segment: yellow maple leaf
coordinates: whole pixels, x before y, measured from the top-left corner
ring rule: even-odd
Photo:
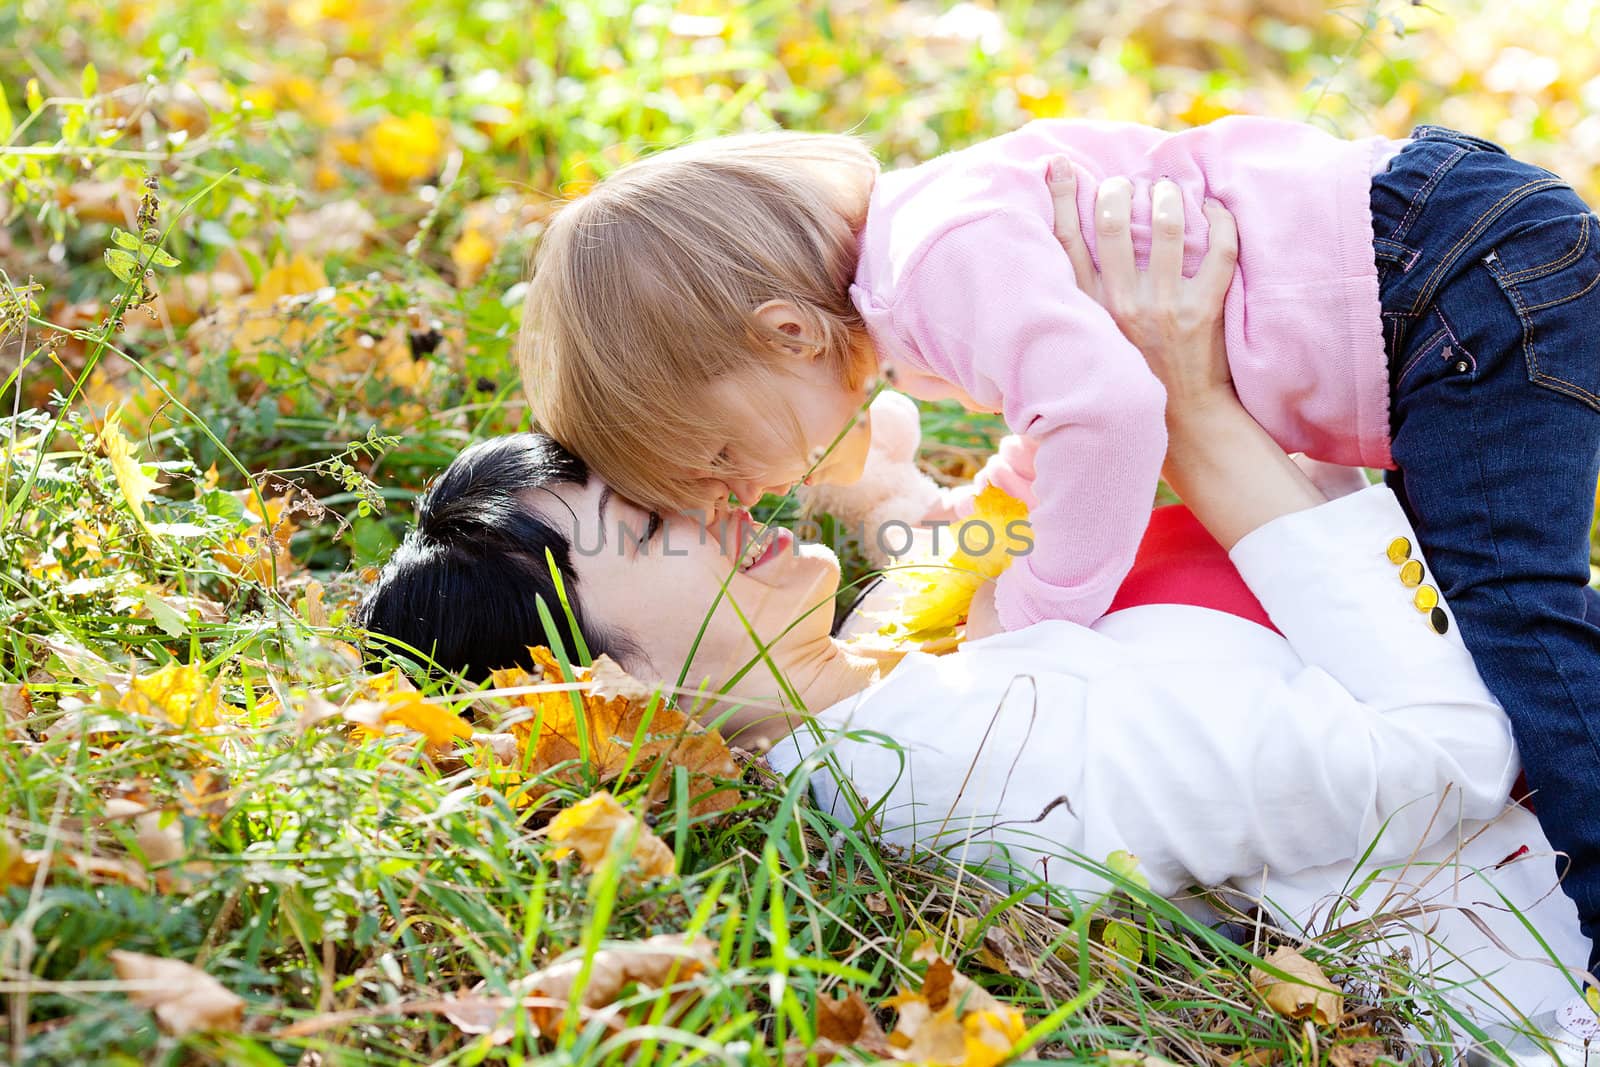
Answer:
[[[880,632],[911,641],[931,641],[948,636],[964,622],[974,596],[983,583],[994,580],[1011,564],[1019,544],[1012,532],[1013,524],[1027,520],[1027,508],[1023,503],[997,487],[988,486],[977,495],[973,514],[946,532],[954,538],[955,552],[941,561],[890,571],[893,580],[907,590],[894,621]]]
[[[121,433],[116,414],[108,418],[98,440],[102,449],[110,461],[114,477],[122,496],[141,525],[145,522],[144,506],[154,490],[164,485],[157,478],[146,474],[138,461],[135,446]]]
[[[601,791],[567,808],[554,817],[548,827],[549,839],[563,845],[552,853],[552,858],[559,859],[574,852],[578,853],[585,871],[592,871],[611,854],[626,850],[646,878],[669,877],[676,873],[675,860],[671,849],[609,793]]]
[[[453,740],[471,737],[472,730],[457,714],[445,707],[426,702],[413,692],[402,692],[388,695],[387,706],[378,717],[383,724],[398,724],[423,735],[429,744],[437,748],[450,745]]]
[[[403,117],[391,115],[386,116],[368,130],[363,143],[366,165],[383,183],[391,187],[405,187],[427,177],[438,169],[445,147],[439,124],[433,117],[420,112],[413,112]]]
[[[183,728],[202,729],[218,725],[221,705],[221,682],[209,683],[203,671],[197,666],[172,662],[149,674],[133,677],[118,701],[118,708],[126,713],[157,717]]]
[[[512,705],[532,710],[532,716],[507,725],[523,752],[518,768],[530,774],[577,784],[589,777],[602,784],[626,773],[648,775],[654,770],[649,795],[652,802],[665,801],[673,782],[672,767],[683,766],[689,771],[689,795],[699,797],[690,809],[697,814],[729,810],[738,799],[735,792],[719,783],[740,778],[740,771],[721,736],[696,724],[681,712],[663,703],[639,699],[638,682],[630,692],[616,681],[627,676],[604,655],[590,668],[574,667],[577,681],[589,683],[589,689],[578,694],[581,721],[570,690],[546,688],[509,697]],[[504,689],[537,686],[564,681],[560,665],[547,648],[529,649],[540,673],[506,670],[492,673],[494,687]],[[535,796],[549,791],[551,785],[535,789]]]

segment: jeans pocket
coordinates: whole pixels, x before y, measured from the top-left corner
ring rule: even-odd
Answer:
[[[1531,382],[1582,401],[1600,413],[1600,320],[1600,223],[1591,212],[1549,218],[1514,228],[1482,260],[1510,302],[1520,320],[1527,373]]]

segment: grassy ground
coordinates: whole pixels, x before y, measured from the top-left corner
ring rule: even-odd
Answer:
[[[357,665],[346,623],[363,582],[402,532],[414,494],[463,444],[525,420],[507,349],[518,325],[522,266],[552,205],[652,145],[772,124],[858,131],[891,163],[913,161],[1047,115],[1095,115],[1183,126],[1235,111],[1306,117],[1352,135],[1438,121],[1497,138],[1600,200],[1600,15],[1591,3],[1464,5],[1257,3],[927,5],[813,0],[672,6],[627,0],[144,2],[23,0],[0,9],[0,450],[5,490],[0,538],[4,759],[0,766],[0,1039],[17,1062],[421,1063],[821,1061],[842,1043],[879,1048],[853,1003],[906,1023],[884,1004],[904,986],[933,1001],[943,956],[995,997],[1004,1040],[898,1050],[936,1062],[994,1063],[1012,1051],[1101,1062],[1357,1063],[1423,1056],[1449,1010],[1345,931],[1308,950],[1351,994],[1353,1012],[1318,1026],[1271,1012],[1248,980],[1266,930],[1238,948],[1137,887],[1095,902],[1000,894],[966,872],[893,853],[743,758],[731,810],[710,811],[671,764],[604,783],[595,769],[506,767],[495,755],[503,736],[432,750],[418,738],[450,730],[419,707],[466,711],[480,736],[514,728],[527,706],[435,685],[422,705]],[[552,855],[548,815],[604,784],[643,814],[672,855],[665,877],[643,880],[618,848],[596,866]],[[495,1013],[492,997],[552,987],[570,953],[591,986],[618,962],[610,946],[688,933],[705,943],[584,1009]],[[993,427],[934,410],[925,428],[947,473],[967,472]],[[119,951],[189,961],[245,999],[242,1007],[188,973],[137,983]],[[171,993],[157,1026],[141,1000]]]

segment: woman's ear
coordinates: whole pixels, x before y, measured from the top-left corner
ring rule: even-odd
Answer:
[[[772,334],[794,339],[792,343],[786,342],[779,344],[781,349],[795,356],[809,361],[820,357],[823,350],[821,345],[807,335],[808,321],[796,305],[786,300],[770,300],[757,308],[753,313],[756,323],[763,329]]]

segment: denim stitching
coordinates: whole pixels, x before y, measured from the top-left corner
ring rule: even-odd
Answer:
[[[1536,305],[1530,306],[1526,309],[1530,312],[1539,310],[1570,301],[1584,295],[1594,288],[1600,281],[1600,273],[1597,273],[1596,277],[1587,285],[1576,293]]]
[[[1579,239],[1573,248],[1557,259],[1538,267],[1533,267],[1505,275],[1506,280],[1514,283],[1529,280],[1536,280],[1553,273],[1577,260],[1587,247],[1590,231],[1590,216],[1584,215],[1582,219]]]
[[[1389,239],[1397,241],[1405,236],[1424,203],[1445,172],[1468,153],[1468,149],[1455,145],[1455,151],[1443,158],[1430,175],[1418,189],[1408,206],[1408,211]]]
[[[1472,371],[1476,371],[1476,360],[1474,355],[1460,342],[1442,308],[1436,307],[1435,309],[1442,327],[1450,339],[1454,350],[1469,363]]]
[[[1529,311],[1521,294],[1514,284],[1502,283],[1501,287],[1511,300],[1522,324],[1524,356],[1530,378],[1536,383],[1557,392],[1583,401],[1600,411],[1600,397],[1562,378],[1540,371],[1536,346],[1533,339],[1534,328]],[[1485,265],[1498,281],[1504,278],[1504,273],[1493,260],[1485,260]]]
[[[1425,281],[1412,307],[1413,313],[1417,313],[1432,297],[1443,275],[1454,263],[1466,246],[1473,240],[1477,239],[1485,229],[1521,199],[1547,188],[1565,186],[1564,182],[1557,179],[1536,179],[1509,192],[1483,212],[1467,231],[1460,236],[1456,242],[1439,262]]]
[[[1442,327],[1425,341],[1420,344],[1416,352],[1401,370],[1395,381],[1394,387],[1397,392],[1411,373],[1423,360],[1424,356],[1428,355],[1433,347],[1449,333],[1446,328]]]

